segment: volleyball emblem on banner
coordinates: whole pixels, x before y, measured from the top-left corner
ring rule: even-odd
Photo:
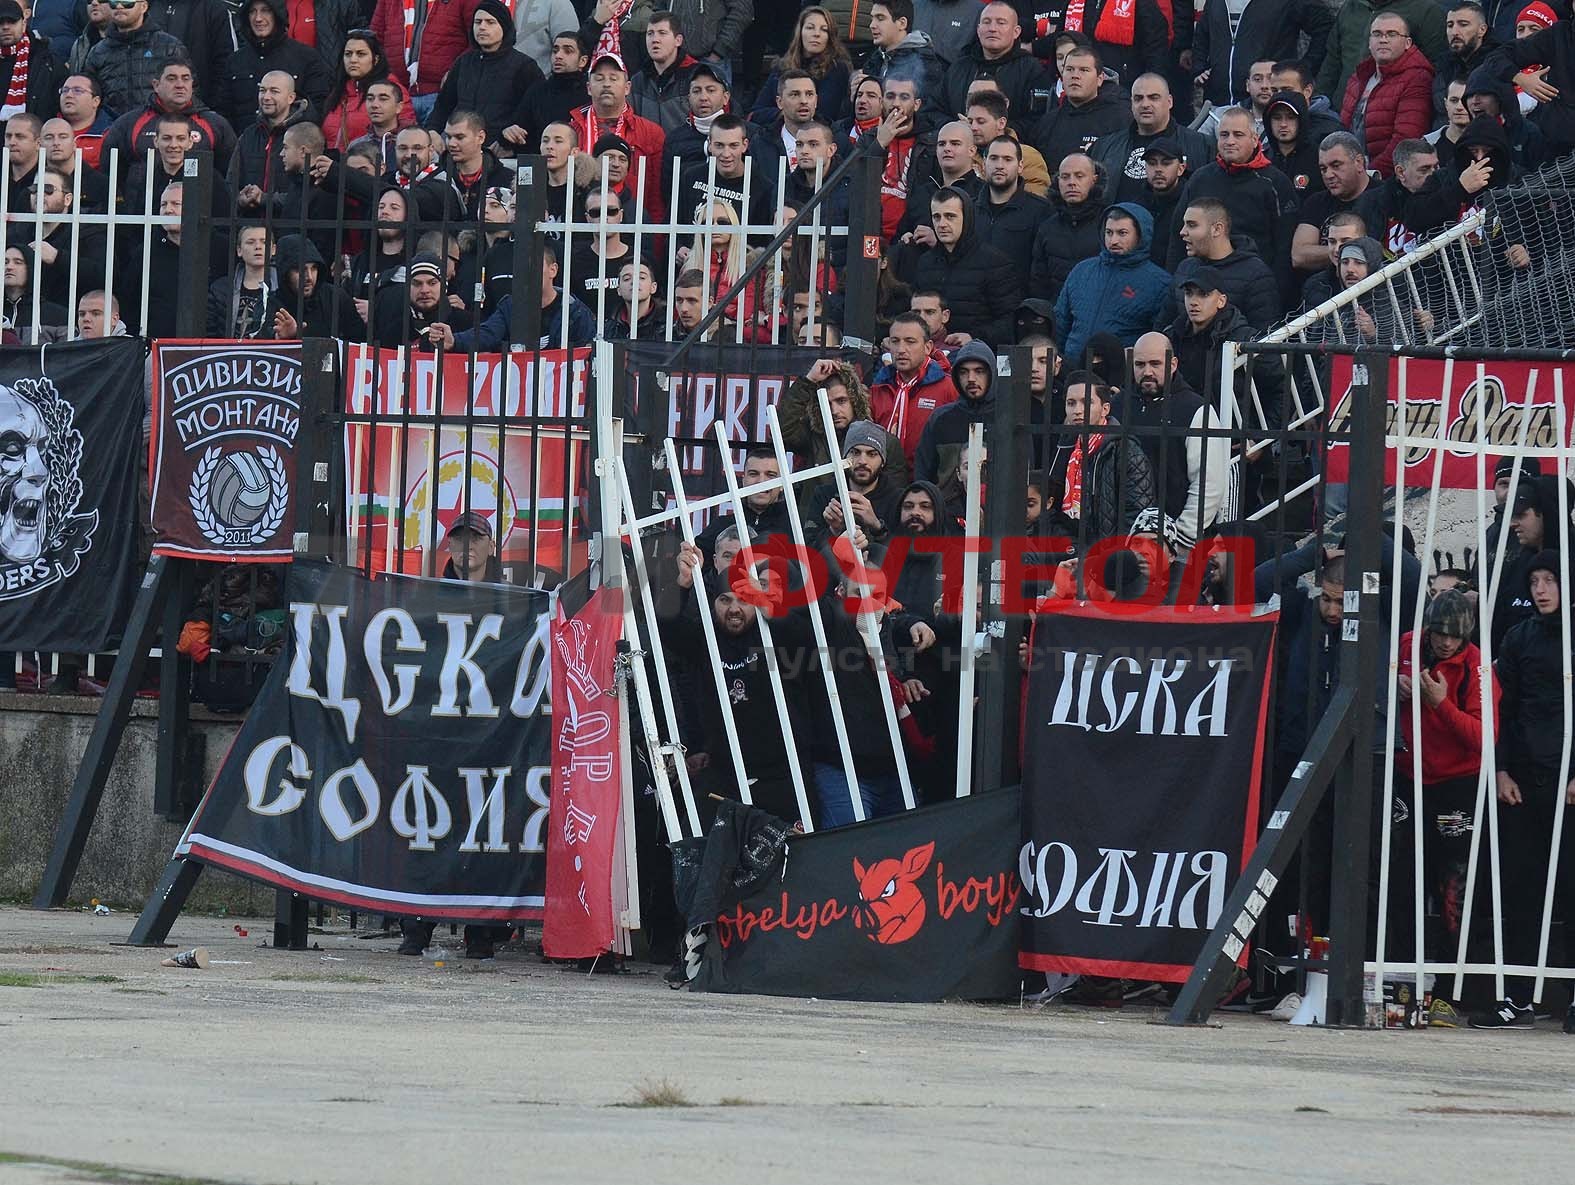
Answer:
[[[209,447],[194,469],[189,490],[191,510],[198,528],[209,541],[222,546],[257,546],[271,539],[283,522],[288,502],[288,477],[284,461],[273,447],[264,445],[254,451],[243,449],[226,452],[218,446]]]

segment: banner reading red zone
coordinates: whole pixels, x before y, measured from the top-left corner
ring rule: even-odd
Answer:
[[[352,555],[357,563],[370,559],[370,569],[435,574],[443,567],[442,545],[449,525],[464,510],[480,513],[491,525],[500,560],[506,565],[528,563],[560,572],[583,565],[586,535],[576,518],[585,484],[589,442],[584,431],[565,420],[585,421],[590,350],[481,355],[445,354],[441,371],[435,353],[350,346],[347,352],[346,412],[375,422],[350,423],[345,428],[346,508]]]
[[[1561,388],[1566,425],[1575,424],[1575,366],[1518,361],[1472,362],[1395,358],[1390,363],[1387,433],[1395,434],[1401,390],[1405,391],[1407,452],[1406,485],[1431,485],[1435,450],[1425,445],[1442,440],[1445,448],[1441,469],[1441,488],[1483,489],[1492,487],[1495,455],[1519,445],[1528,394],[1532,395],[1524,443],[1529,448],[1553,448],[1559,443],[1555,407]],[[1353,364],[1351,356],[1336,356],[1332,361],[1329,388],[1331,401],[1330,428],[1337,433],[1349,427]],[[1331,444],[1328,455],[1329,481],[1345,482],[1348,474],[1348,450],[1344,444]],[[1395,482],[1394,449],[1389,449],[1386,464],[1386,482]],[[1475,450],[1479,440],[1489,447],[1479,468]]]
[[[547,900],[544,913],[543,950],[550,958],[589,958],[609,951],[614,935],[612,876],[621,799],[621,777],[617,701],[614,695],[616,647],[623,631],[618,591],[602,588],[572,618],[566,616],[560,603],[552,624],[553,778],[546,856]]]

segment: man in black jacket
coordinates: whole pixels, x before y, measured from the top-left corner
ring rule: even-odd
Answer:
[[[257,109],[258,88],[264,75],[275,70],[284,71],[294,77],[297,94],[305,98],[315,111],[322,114],[332,79],[318,51],[292,38],[288,28],[289,17],[286,0],[249,0],[239,18],[241,29],[241,45],[230,57],[226,74],[219,80],[216,92],[206,96],[232,125],[244,126],[250,123]]]
[[[485,147],[487,136],[486,123],[480,115],[472,111],[458,110],[449,117],[445,128],[448,162],[447,177],[466,221],[479,223],[482,219],[485,194],[491,188],[513,189],[517,180],[513,170],[502,165]]]
[[[1575,781],[1560,783],[1568,689],[1563,675],[1570,645],[1563,626],[1560,556],[1556,550],[1544,550],[1529,563],[1524,594],[1532,604],[1534,614],[1511,630],[1494,656],[1502,694],[1498,716],[1502,726],[1496,752],[1496,784],[1505,963],[1527,965],[1536,963],[1558,799],[1564,797],[1563,832],[1559,846],[1559,866],[1553,871],[1555,916],[1567,917],[1575,899]],[[1506,982],[1507,997],[1499,1009],[1471,1018],[1472,1028],[1529,1028],[1533,1022],[1530,981],[1516,977]],[[1550,965],[1566,966],[1569,954],[1550,950]],[[1566,1014],[1565,1032],[1575,1031],[1575,1007]]]
[[[858,528],[872,544],[882,544],[896,528],[901,487],[887,471],[886,455],[891,443],[890,435],[869,420],[851,422],[843,434],[841,456],[850,463],[847,473],[852,511]],[[803,519],[806,541],[811,547],[829,547],[832,540],[844,534],[846,529],[842,505],[834,479],[827,477],[811,489],[804,505]]]
[[[185,47],[193,62],[199,94],[212,103],[229,73],[229,62],[235,45],[228,8],[222,0],[150,0],[147,14],[148,24],[173,36]]]
[[[1162,314],[1157,326],[1162,329],[1170,323],[1178,307],[1181,288],[1201,267],[1212,267],[1218,272],[1222,288],[1254,328],[1264,332],[1278,322],[1283,308],[1277,279],[1258,253],[1252,239],[1234,234],[1230,213],[1217,199],[1203,199],[1189,203],[1183,212],[1180,238],[1187,256],[1174,268],[1172,290],[1177,299]]]
[[[567,122],[572,112],[588,104],[587,75],[591,45],[579,31],[559,31],[553,35],[550,74],[521,97],[510,124],[503,129],[502,138],[517,146],[532,146],[538,144],[543,128],[554,122]]]
[[[918,288],[935,288],[943,293],[951,310],[952,332],[965,333],[1003,349],[1012,342],[1015,310],[1024,295],[1012,265],[1005,255],[977,233],[973,202],[962,192],[947,187],[937,192],[931,202],[932,226],[936,243],[920,256],[914,268],[914,285]]]
[[[1038,59],[1021,47],[1022,31],[1017,11],[1005,0],[992,0],[980,10],[975,40],[951,65],[946,73],[944,103],[947,113],[961,113],[965,111],[971,84],[980,79],[992,79],[1008,101],[1011,125],[1021,136],[1032,129],[1032,93],[1037,86],[1049,87],[1055,81],[1045,71]]]
[[[1178,145],[1187,170],[1198,170],[1214,158],[1214,145],[1206,136],[1176,123],[1173,117],[1174,101],[1168,84],[1162,75],[1150,72],[1140,75],[1131,84],[1132,122],[1126,127],[1101,137],[1089,155],[1104,166],[1113,187],[1109,195],[1111,201],[1141,201],[1147,178],[1144,157],[1149,146],[1162,139]]]
[[[326,270],[322,255],[309,239],[299,234],[290,234],[278,239],[274,261],[280,284],[270,296],[264,316],[266,326],[259,337],[283,339],[336,336],[350,341],[365,339],[366,327],[349,295],[325,279]]]
[[[1319,142],[1311,133],[1306,100],[1299,91],[1288,90],[1276,93],[1265,110],[1263,143],[1271,164],[1288,178],[1302,201],[1324,188],[1319,168]]]
[[[1021,180],[1022,147],[1014,137],[1003,134],[988,143],[984,163],[985,189],[975,207],[977,233],[1005,255],[1016,272],[1020,286],[1026,293],[1030,277],[1033,246],[1038,226],[1050,215],[1047,201],[1027,192]]]
[[[1261,145],[1251,112],[1240,108],[1230,108],[1220,118],[1217,137],[1218,158],[1192,175],[1180,198],[1184,207],[1206,197],[1219,200],[1229,212],[1233,232],[1249,237],[1280,280],[1282,290],[1288,291],[1291,283],[1290,246],[1301,201],[1289,178],[1272,166]],[[1174,271],[1184,253],[1181,242],[1173,243],[1168,258],[1169,270]]]
[[[191,56],[179,39],[149,23],[147,0],[136,0],[132,5],[111,8],[111,26],[102,38],[87,54],[82,70],[98,80],[105,109],[116,115],[135,110],[145,102],[152,83],[169,60],[176,59],[191,61]]]
[[[423,349],[432,348],[428,338],[428,327],[440,320],[451,326],[467,327],[469,316],[467,312],[448,307],[444,299],[445,276],[443,266],[435,255],[421,254],[414,257],[406,269],[404,286],[394,283],[383,286],[372,298],[371,327],[373,344],[391,348],[409,344]]]
[[[934,483],[941,491],[944,505],[950,514],[962,519],[965,509],[966,476],[963,463],[972,424],[984,424],[987,444],[996,403],[993,388],[996,360],[993,351],[982,342],[974,341],[963,346],[954,359],[952,377],[960,397],[936,411],[926,423],[916,451],[914,472],[917,480]]]
[[[1125,96],[1116,82],[1102,78],[1100,53],[1091,47],[1072,48],[1064,57],[1061,68],[1062,98],[1040,121],[1030,140],[1041,151],[1049,168],[1055,169],[1071,153],[1089,153],[1100,136],[1120,130],[1128,121],[1129,109]]]
[[[1099,166],[1087,154],[1075,153],[1060,161],[1054,188],[1049,197],[1050,215],[1039,224],[1033,243],[1029,293],[1054,304],[1071,269],[1079,262],[1098,254],[1102,246],[1102,222],[1107,203],[1105,177]]]
[[[283,71],[271,71],[263,77],[258,89],[257,118],[239,137],[229,170],[228,181],[243,209],[253,210],[261,206],[266,195],[284,187],[284,176],[281,161],[284,137],[287,130],[296,125],[310,122],[311,112],[306,100],[297,97],[293,76]]]
[[[749,449],[738,480],[745,512],[745,525],[761,540],[773,535],[788,536],[787,504],[781,486],[751,493],[750,487],[777,479],[781,474],[774,449],[769,446],[757,446]],[[721,513],[714,516],[695,541],[702,552],[707,566],[712,564],[719,534],[735,525],[731,513]]]
[[[1080,31],[1091,38],[1099,53],[1102,65],[1124,80],[1146,71],[1160,71],[1168,64],[1171,39],[1170,23],[1160,5],[1153,0],[1133,0],[1129,3],[1121,3],[1116,0],[1087,0],[1081,15]],[[1186,19],[1186,11],[1177,11],[1177,19]],[[1069,16],[1074,9],[1069,5]]]
[[[500,0],[478,0],[469,32],[470,48],[456,59],[443,81],[434,108],[423,124],[430,129],[441,130],[456,111],[470,110],[480,114],[487,128],[487,143],[498,143],[505,127],[509,126],[520,97],[544,79],[538,64],[514,47],[515,27],[509,7]]]
[[[1463,82],[1499,48],[1500,42],[1490,29],[1485,11],[1475,0],[1463,0],[1448,9],[1445,25],[1445,32],[1449,51],[1447,56],[1436,62],[1433,88],[1435,115],[1442,120],[1447,114],[1446,95],[1449,84],[1456,81]]]
[[[1179,557],[1215,522],[1225,498],[1230,445],[1225,437],[1205,437],[1200,433],[1220,426],[1212,409],[1179,371],[1180,360],[1170,338],[1155,331],[1140,336],[1130,354],[1134,391],[1120,395],[1120,421],[1130,428],[1160,429],[1152,434],[1141,432],[1135,434],[1154,471],[1161,513],[1175,522]]]

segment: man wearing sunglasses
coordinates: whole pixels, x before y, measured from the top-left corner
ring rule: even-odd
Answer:
[[[66,68],[52,53],[48,39],[27,30],[27,14],[17,0],[0,0],[0,103],[0,119],[26,112],[44,119],[55,115],[58,105],[58,92],[66,77]]]
[[[168,61],[179,58],[189,59],[186,49],[176,37],[149,24],[147,0],[110,0],[111,16],[110,25],[103,39],[89,50],[83,69],[97,78],[105,106],[116,115],[136,110],[143,106],[154,83]]]

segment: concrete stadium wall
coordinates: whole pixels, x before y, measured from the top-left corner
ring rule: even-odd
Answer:
[[[61,813],[101,701],[88,697],[0,694],[0,900],[32,900],[47,862]],[[69,900],[82,905],[95,898],[117,910],[138,911],[155,885],[180,836],[183,825],[157,817],[152,809],[157,730],[157,700],[138,701],[127,726]],[[193,802],[212,778],[238,728],[240,717],[215,715],[196,708],[185,765]],[[272,915],[274,891],[211,868],[204,872],[188,907],[194,911]]]

